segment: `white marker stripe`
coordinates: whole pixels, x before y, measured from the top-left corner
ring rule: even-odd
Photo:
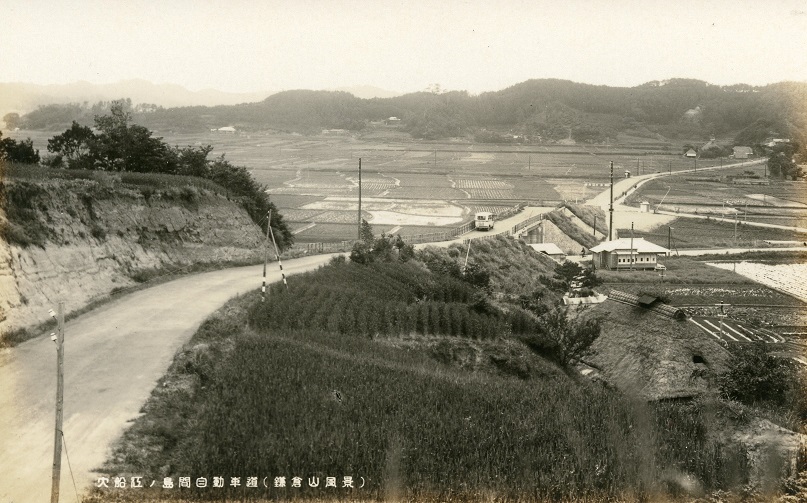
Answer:
[[[747,336],[733,328],[732,326],[726,323],[723,325],[741,337],[745,339],[750,342],[753,342],[753,340],[747,337]]]
[[[703,319],[704,323],[708,324],[714,328],[717,332],[718,333],[720,333],[720,328],[709,320]],[[736,342],[740,342],[735,338],[729,334],[725,332],[724,332],[720,335],[724,335],[729,338]]]
[[[763,336],[770,338],[774,343],[780,342],[784,342],[785,341],[780,341],[774,337],[771,336],[771,335],[760,330],[751,330],[738,323],[737,326],[744,330],[748,331],[758,336],[762,339],[762,335]]]
[[[717,335],[696,321],[695,322],[694,318],[690,318],[690,321],[697,325],[699,327],[703,330],[716,338],[721,341],[723,340]]]

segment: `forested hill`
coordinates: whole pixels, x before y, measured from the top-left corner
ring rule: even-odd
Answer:
[[[597,86],[553,79],[528,80],[502,90],[473,96],[464,91],[413,93],[391,98],[360,99],[346,92],[296,90],[277,93],[260,102],[228,106],[164,108],[152,106],[133,106],[136,122],[155,130],[199,131],[228,125],[244,131],[274,129],[314,134],[324,129],[345,129],[357,131],[391,117],[401,118],[400,127],[416,138],[431,139],[470,135],[481,141],[497,142],[558,140],[568,138],[583,142],[605,142],[621,133],[650,137],[688,138],[739,133],[739,142],[756,143],[769,136],[804,138],[807,130],[807,83],[786,82],[757,87],[746,85],[719,86],[689,79],[655,81],[631,88]],[[91,125],[94,107],[75,105],[47,105],[20,118],[19,124],[25,128],[58,130],[69,126],[72,120]]]

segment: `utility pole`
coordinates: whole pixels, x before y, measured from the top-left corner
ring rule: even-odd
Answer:
[[[671,161],[669,161],[669,175],[671,175]]]
[[[734,245],[736,248],[737,244],[737,234],[738,216],[736,212],[735,213],[734,232]]]
[[[613,160],[610,163],[610,204],[609,211],[610,215],[609,220],[609,241],[613,240],[613,214],[614,210],[613,205]]]
[[[634,265],[634,255],[633,251],[634,241],[634,224],[632,221],[631,226],[631,230],[630,251],[630,270],[634,269],[633,263]]]
[[[671,235],[672,227],[668,226],[668,250],[672,250],[671,244],[671,240],[672,236]]]
[[[597,217],[598,216],[594,215],[594,222],[593,231],[593,235],[596,239],[596,229]]]
[[[51,503],[58,503],[59,499],[62,444],[63,406],[64,382],[64,302],[60,301],[58,304],[58,315],[56,316],[58,324],[57,334],[51,334],[57,345],[57,387],[54,444],[54,450],[52,480]],[[53,310],[50,310],[51,316],[54,316]]]
[[[358,171],[359,186],[358,189],[358,223],[357,237],[360,241],[362,237],[361,234],[362,221],[361,212],[361,158],[359,158]]]
[[[641,173],[640,162],[639,157],[637,157],[637,175],[640,175]]]

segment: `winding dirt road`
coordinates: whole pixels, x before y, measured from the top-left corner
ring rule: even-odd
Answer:
[[[177,349],[189,339],[204,319],[234,295],[259,290],[263,266],[248,266],[188,276],[125,296],[66,323],[65,352],[64,432],[70,463],[64,454],[61,473],[60,502],[77,502],[70,471],[71,466],[79,496],[95,479],[91,472],[105,461],[110,445],[120,436],[129,420],[135,418],[156,382],[165,373]],[[0,350],[0,503],[46,502],[50,499],[55,417],[56,371],[56,348],[48,336],[41,336],[13,348]],[[332,255],[321,255],[285,261],[283,265],[287,276],[315,269],[329,260]],[[270,265],[269,282],[281,279],[275,263]]]

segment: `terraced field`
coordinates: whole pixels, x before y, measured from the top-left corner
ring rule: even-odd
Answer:
[[[368,133],[367,139],[351,136],[306,136],[268,132],[237,132],[233,134],[205,131],[194,134],[176,134],[166,131],[155,131],[155,135],[163,136],[169,144],[199,146],[210,145],[214,148],[211,157],[223,154],[234,164],[246,166],[260,183],[265,184],[272,199],[291,224],[304,223],[332,224],[352,219],[324,211],[319,216],[303,211],[310,202],[336,196],[358,199],[358,160],[362,160],[362,196],[399,200],[410,200],[414,206],[440,201],[447,207],[455,204],[467,207],[507,206],[526,201],[542,205],[558,204],[564,200],[580,201],[602,190],[587,184],[607,182],[609,161],[614,161],[618,174],[627,169],[643,173],[691,168],[693,163],[678,155],[677,150],[661,145],[640,144],[623,146],[553,145],[512,145],[502,146],[456,142],[433,143],[413,142],[405,133],[377,139]],[[23,138],[31,135],[35,147],[45,152],[48,138],[63,132],[21,132],[14,133]],[[313,229],[296,235],[299,243],[338,232],[315,233]],[[431,222],[413,221],[408,225],[419,227]],[[467,222],[471,217],[470,208],[461,217]],[[437,226],[453,225],[453,222],[435,222]],[[710,163],[699,161],[704,167]]]

